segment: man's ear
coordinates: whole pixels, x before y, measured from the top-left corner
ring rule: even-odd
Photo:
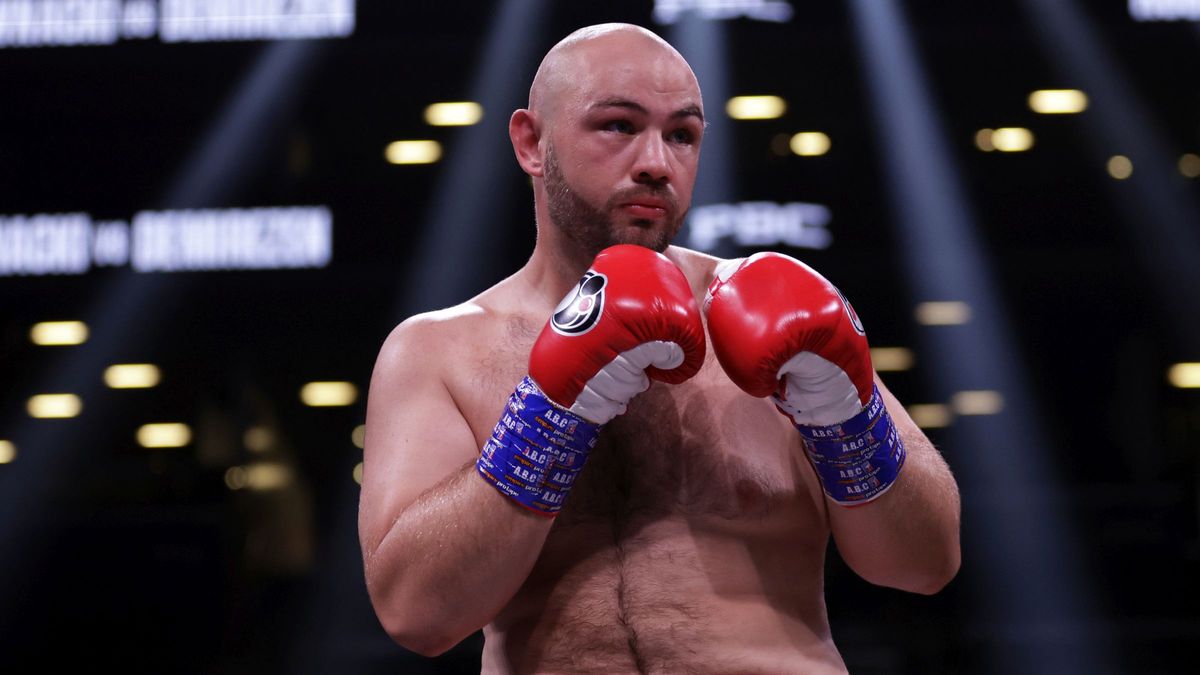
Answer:
[[[543,176],[543,157],[540,145],[540,125],[536,116],[532,111],[525,109],[518,109],[511,116],[509,126],[510,139],[512,143],[517,160],[523,170],[531,176],[538,177]]]

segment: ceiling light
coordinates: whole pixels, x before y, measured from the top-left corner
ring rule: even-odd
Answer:
[[[1029,150],[1034,145],[1034,136],[1030,130],[1022,127],[1006,127],[993,130],[990,140],[995,149],[1002,152],[1020,152]]]
[[[1174,387],[1181,388],[1200,388],[1200,363],[1194,362],[1189,363],[1178,363],[1171,366],[1168,370],[1168,380]]]
[[[481,120],[483,113],[482,105],[474,102],[439,102],[427,106],[424,113],[424,119],[431,126],[467,126],[476,124]]]
[[[914,361],[914,356],[911,350],[901,347],[875,347],[870,349],[871,360],[875,370],[882,372],[893,371],[903,371],[911,369]]]
[[[149,388],[156,386],[160,382],[161,374],[157,366],[150,364],[117,364],[107,368],[104,373],[104,381],[108,387],[116,389]]]
[[[330,382],[311,382],[304,385],[301,390],[300,397],[305,405],[316,407],[323,407],[346,406],[353,404],[357,399],[357,389],[351,382],[328,381]]]
[[[441,146],[437,141],[429,140],[403,140],[390,143],[385,150],[385,156],[388,162],[399,165],[420,164],[428,164],[437,162],[441,158],[442,152]]]
[[[1178,164],[1178,168],[1181,174],[1188,178],[1193,178],[1200,177],[1200,156],[1192,153],[1186,153],[1180,157]]]
[[[801,132],[792,136],[789,143],[789,147],[794,154],[801,156],[818,156],[826,154],[829,150],[831,146],[831,141],[828,135],[821,132]]]
[[[1088,106],[1088,98],[1084,92],[1074,89],[1056,89],[1054,90],[1038,90],[1031,93],[1028,98],[1028,105],[1033,111],[1043,114],[1072,114],[1084,111]]]
[[[924,302],[917,305],[915,312],[917,322],[923,325],[958,325],[967,323],[971,315],[970,307],[967,303],[959,301],[938,301],[934,302]]]
[[[30,328],[30,339],[34,344],[45,346],[76,345],[84,343],[88,339],[89,331],[87,325],[80,321],[39,322]]]
[[[166,448],[183,447],[190,443],[192,438],[192,432],[188,425],[180,423],[156,423],[141,425],[136,434],[136,439],[141,446],[148,448]]]
[[[1121,155],[1115,155],[1110,157],[1106,164],[1107,171],[1111,177],[1117,180],[1124,180],[1129,178],[1133,172],[1133,166],[1131,161],[1128,157]]]
[[[31,397],[27,403],[27,411],[33,418],[48,419],[71,418],[80,414],[82,407],[82,400],[76,394],[42,394]]]
[[[780,97],[772,95],[763,95],[759,96],[739,96],[729,99],[726,105],[726,112],[731,118],[741,120],[750,120],[773,119],[781,117],[786,110],[786,102]]]
[[[975,143],[978,148],[983,151],[988,152],[994,151],[996,149],[992,142],[993,129],[987,128],[978,131],[975,136]]]
[[[999,392],[988,390],[958,391],[952,398],[951,405],[955,413],[959,415],[990,415],[999,413],[1003,408],[1003,398]]]
[[[905,408],[913,420],[920,428],[940,428],[948,426],[952,422],[953,414],[947,406],[942,404],[910,404]]]

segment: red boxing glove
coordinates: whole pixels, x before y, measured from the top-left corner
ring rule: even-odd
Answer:
[[[629,399],[648,388],[650,378],[676,385],[697,374],[705,356],[705,338],[700,312],[685,275],[670,259],[650,249],[632,245],[616,245],[602,251],[574,289],[560,303],[534,345],[529,362],[529,375],[551,401],[594,423],[603,424],[625,411]]]
[[[777,253],[760,253],[743,260],[730,261],[718,266],[704,303],[714,350],[727,375],[742,389],[757,397],[771,395],[777,407],[794,421],[826,495],[842,506],[853,506],[870,502],[885,493],[897,480],[905,459],[904,445],[874,384],[869,350],[861,322],[845,298],[830,282],[801,262]]]
[[[601,251],[575,288],[561,301],[532,349],[528,376],[517,385],[476,464],[479,474],[503,494],[536,513],[552,516],[559,512],[597,439],[601,426],[625,410],[629,400],[649,387],[650,378],[679,384],[697,373],[704,360],[705,340],[701,316],[685,275],[666,257],[642,246],[618,245]]]
[[[730,379],[746,392],[759,397],[774,395],[776,404],[799,425],[833,425],[853,417],[866,406],[873,393],[873,370],[863,326],[848,302],[831,283],[807,265],[778,253],[758,253],[745,259],[728,261],[719,266],[704,303],[715,353]]]

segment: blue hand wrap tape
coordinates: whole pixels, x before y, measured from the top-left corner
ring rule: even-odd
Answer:
[[[528,376],[520,382],[508,401],[505,410],[484,447],[476,466],[479,473],[502,493],[529,509],[543,515],[553,516],[559,512],[589,453],[596,443],[601,426],[588,421],[551,402]]]
[[[807,453],[817,471],[825,493],[838,504],[849,506],[866,503],[878,497],[888,490],[898,477],[906,456],[905,448],[880,396],[878,388],[874,386],[872,395],[867,405],[859,414],[840,424],[825,426],[796,425],[802,436]]]

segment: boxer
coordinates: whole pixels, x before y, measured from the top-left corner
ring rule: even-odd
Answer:
[[[871,583],[918,593],[936,593],[956,574],[959,563],[959,497],[954,479],[940,455],[873,371],[864,325],[830,281],[798,260],[768,252],[729,262],[671,245],[690,204],[704,130],[704,108],[695,76],[680,54],[653,33],[630,25],[610,24],[580,29],[550,49],[533,80],[528,107],[514,112],[508,129],[518,164],[532,178],[537,236],[531,258],[512,276],[457,306],[408,318],[389,335],[379,353],[370,385],[359,528],[368,592],[383,628],[398,644],[423,655],[438,655],[482,628],[485,638],[481,668],[488,673],[844,673],[847,669],[830,633],[824,599],[823,562],[831,540],[851,569]]]

